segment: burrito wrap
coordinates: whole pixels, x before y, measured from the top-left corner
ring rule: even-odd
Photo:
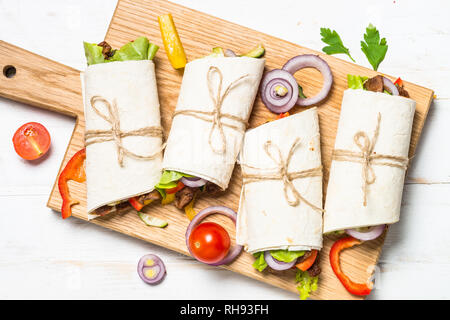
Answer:
[[[399,221],[401,202],[405,173],[404,169],[372,163],[371,167],[376,178],[374,183],[368,185],[367,192],[367,205],[363,205],[364,194],[363,189],[362,163],[332,160],[326,198],[324,220],[324,233],[328,232],[352,228],[389,224]],[[407,158],[415,109],[415,101],[407,98],[369,91],[348,89],[344,94],[335,145],[335,149],[348,150],[356,152],[360,152],[354,141],[354,135],[361,130],[372,140],[377,123],[378,114],[380,113],[379,134],[374,147],[374,154],[395,156]]]
[[[297,206],[288,205],[283,188],[283,180],[263,180],[249,183],[243,185],[239,207],[237,226],[237,243],[245,246],[247,251],[251,253],[260,251],[284,249],[292,251],[318,249],[322,249],[322,213],[314,209],[301,201]],[[312,109],[269,123],[248,131],[245,136],[242,150],[239,160],[245,172],[259,173],[272,172],[278,165],[265,153],[264,144],[269,140],[279,148],[285,160],[295,140],[299,138],[300,143],[295,149],[288,167],[288,172],[294,172],[317,168],[321,166],[320,140],[317,108]],[[292,180],[294,186],[302,196],[317,207],[322,208],[322,176],[300,178]],[[263,170],[248,169],[246,165]]]
[[[120,123],[120,131],[126,132],[152,126],[160,127],[160,114],[154,63],[148,60],[136,61],[112,62],[88,66],[86,70],[81,76],[83,88],[86,127],[86,131],[93,130],[110,130],[112,125],[100,117],[91,106],[91,97],[100,96],[111,103],[116,102]],[[91,212],[102,206],[135,196],[151,192],[160,179],[162,170],[162,155],[160,154],[151,160],[134,159],[125,155],[123,161],[123,168],[118,163],[118,150],[115,140],[90,144],[86,148],[87,206],[89,220],[97,216]],[[136,136],[128,136],[122,138],[123,147],[139,155],[145,156],[153,154],[161,149],[162,137]],[[104,102],[97,102],[95,105],[104,116],[110,116]]]
[[[245,125],[235,120],[222,117],[220,121],[225,124],[238,127],[239,130],[224,126],[222,128],[226,138],[226,152],[222,153],[214,152],[208,140],[212,125],[212,121],[205,121],[190,115],[180,114],[174,117],[164,156],[163,166],[164,170],[172,170],[200,177],[214,183],[223,189],[227,188],[242,141],[245,130]],[[209,112],[214,111],[214,104],[211,98],[208,86],[207,75],[211,66],[217,67],[223,76],[222,89],[222,94],[229,84],[243,76],[249,75],[235,84],[224,99],[220,112],[236,116],[247,122],[251,112],[264,67],[265,60],[245,57],[219,58],[205,58],[194,60],[186,65],[178,100],[176,111],[185,110],[192,110]],[[219,129],[216,125],[212,135],[211,143],[219,150],[222,143]],[[219,75],[216,71],[211,74],[213,93],[217,96],[219,84]]]

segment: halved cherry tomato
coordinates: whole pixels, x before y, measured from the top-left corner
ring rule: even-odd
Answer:
[[[166,193],[169,194],[175,193],[183,188],[184,188],[184,184],[180,181],[179,181],[176,187],[170,189],[166,189]]]
[[[34,122],[30,122],[21,126],[15,133],[13,137],[13,143],[16,153],[21,157],[26,160],[34,160],[39,158],[43,156],[48,150],[50,146],[51,141],[50,134],[44,126],[39,123]]]
[[[202,262],[209,264],[221,261],[228,253],[230,246],[230,238],[226,230],[218,224],[213,222],[205,222],[200,224],[193,229],[189,238],[189,243],[190,249],[195,258]]]
[[[297,268],[303,271],[307,271],[314,263],[316,259],[318,254],[318,250],[311,250],[311,255],[303,261],[297,264],[296,265]]]

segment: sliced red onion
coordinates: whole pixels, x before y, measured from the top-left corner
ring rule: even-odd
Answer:
[[[225,57],[237,57],[237,56],[235,52],[229,49],[226,49],[224,52]]]
[[[264,253],[264,257],[267,264],[267,265],[273,269],[278,271],[287,270],[293,267],[296,263],[297,259],[295,259],[291,262],[288,263],[280,261],[274,258],[270,253],[270,251],[265,251]]]
[[[377,238],[382,234],[385,229],[385,225],[377,225],[379,226],[369,227],[369,231],[365,232],[358,231],[354,229],[346,229],[346,233],[351,236],[357,239],[364,241],[372,240]]]
[[[191,177],[183,177],[186,179],[192,181],[196,181],[200,179],[201,179],[201,178],[193,176]]]
[[[166,274],[166,269],[164,264],[161,259],[157,256],[153,254],[147,254],[140,258],[139,263],[138,261],[137,271],[141,279],[146,283],[154,285],[160,283],[163,279]]]
[[[383,76],[383,83],[384,89],[385,89],[390,92],[393,96],[398,96],[399,94],[399,92],[397,88],[393,82],[387,78]]]
[[[323,78],[323,86],[320,92],[315,96],[308,98],[304,98],[298,97],[296,104],[300,106],[309,106],[317,104],[323,100],[327,97],[331,89],[333,82],[333,76],[330,68],[326,61],[316,55],[310,54],[304,54],[292,58],[284,65],[282,69],[288,72],[293,75],[296,72],[302,69],[307,68],[315,68],[322,74]]]
[[[261,83],[260,92],[262,101],[267,107],[271,111],[275,113],[284,113],[290,110],[296,104],[298,96],[298,85],[295,79],[289,72],[279,69],[275,69],[265,74],[265,75]],[[281,86],[285,87],[288,91],[286,95],[282,96],[277,95],[275,90],[276,86]]]
[[[208,216],[216,213],[224,215],[230,218],[236,225],[237,216],[236,212],[229,208],[224,206],[211,206],[200,211],[191,221],[188,227],[185,235],[186,241],[186,245],[191,255],[193,256],[189,244],[189,239],[193,229],[204,219]],[[216,266],[228,264],[235,260],[241,252],[243,248],[241,245],[236,245],[230,249],[226,257],[220,261],[212,263],[208,265]]]
[[[181,180],[181,182],[185,185],[189,187],[200,187],[206,184],[207,181],[204,179],[198,178],[200,179],[194,180],[192,180],[185,177],[182,177]]]

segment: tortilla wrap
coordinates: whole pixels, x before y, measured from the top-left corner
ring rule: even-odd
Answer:
[[[240,127],[240,131],[226,126],[222,127],[226,142],[224,153],[215,152],[213,148],[220,149],[222,141],[219,129],[216,125],[212,132],[210,145],[209,136],[214,122],[199,119],[195,116],[184,114],[179,114],[174,117],[164,156],[163,166],[164,170],[172,170],[200,177],[214,183],[224,190],[228,186],[245,131],[245,124],[235,120],[222,117],[220,121],[224,124]],[[221,94],[223,94],[228,86],[236,81],[224,99],[221,108],[221,112],[238,117],[244,122],[248,121],[258,89],[259,83],[263,72],[265,60],[245,57],[217,57],[197,59],[186,65],[175,113],[184,110],[193,110],[207,112],[214,111],[214,106],[208,85],[207,76],[211,67],[216,67],[223,76]],[[220,74],[216,71],[211,73],[211,87],[215,97],[218,93]],[[237,80],[246,75],[246,77],[238,81]]]
[[[112,103],[115,99],[120,121],[120,131],[127,132],[151,126],[160,126],[160,114],[154,63],[149,60],[135,61],[113,62],[88,66],[85,72],[81,74],[85,112],[86,130],[110,130],[112,126],[95,112],[90,103],[92,96],[100,96]],[[123,167],[119,166],[117,145],[115,141],[107,141],[87,145],[86,150],[87,206],[89,220],[98,216],[91,212],[102,206],[150,192],[158,182],[162,173],[162,154],[157,155],[153,160],[136,159],[125,155],[123,161]],[[150,155],[161,149],[162,143],[162,137],[136,136],[128,136],[122,138],[123,147],[139,155]],[[109,117],[108,110],[103,102],[97,102],[96,106],[102,114]]]
[[[353,162],[332,160],[325,205],[324,224],[324,233],[351,228],[390,224],[399,221],[402,195],[405,173],[405,169],[384,165],[371,164],[375,179],[373,183],[368,185],[366,193],[366,207],[363,202],[364,194],[363,188],[364,184],[362,164]],[[404,97],[362,90],[347,89],[344,93],[340,117],[335,145],[335,149],[347,150],[357,152],[361,151],[355,143],[354,137],[357,132],[362,131],[372,140],[376,129],[378,116],[380,116],[378,137],[374,146],[373,155],[386,155],[402,157],[407,161],[416,102]],[[387,159],[383,162],[392,162]]]
[[[241,193],[238,215],[237,228],[237,243],[245,246],[246,250],[251,253],[269,250],[286,249],[292,251],[318,249],[322,249],[322,212],[314,209],[301,200],[297,206],[291,206],[287,201],[284,191],[284,185],[282,180],[264,180],[244,184]],[[320,140],[318,116],[316,107],[285,118],[268,123],[248,131],[245,136],[242,150],[239,160],[245,173],[255,172],[263,173],[277,167],[272,158],[266,153],[264,145],[269,140],[280,149],[282,157],[286,158],[294,142],[299,138],[299,144],[293,151],[292,157],[288,165],[288,172],[302,171],[321,167],[321,159]],[[305,177],[291,180],[300,195],[319,208],[322,209],[322,177],[319,169],[319,176]]]

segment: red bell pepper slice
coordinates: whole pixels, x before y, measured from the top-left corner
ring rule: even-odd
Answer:
[[[86,180],[86,176],[84,166],[84,162],[86,158],[86,153],[84,148],[75,153],[74,155],[68,162],[58,178],[58,185],[59,191],[63,201],[61,211],[63,220],[69,217],[72,215],[71,206],[72,206],[80,202],[72,199],[70,195],[68,186],[67,181],[72,180],[81,183]]]
[[[141,211],[144,206],[145,205],[138,200],[139,197],[133,197],[128,200],[131,205],[138,211]]]
[[[176,187],[170,189],[166,189],[165,191],[168,195],[169,194],[175,193],[183,188],[184,188],[185,185],[180,181],[179,181]]]
[[[397,78],[395,82],[394,83],[394,84],[399,86],[402,87],[403,87],[403,81],[400,77],[398,78]]]
[[[361,243],[361,241],[354,238],[350,236],[337,240],[333,245],[330,251],[330,263],[333,270],[336,275],[341,282],[343,284],[347,291],[355,295],[362,296],[369,295],[373,287],[373,283],[356,283],[351,280],[348,276],[343,273],[340,264],[340,252],[345,249],[352,247]]]
[[[311,255],[303,261],[297,264],[296,265],[297,268],[303,271],[307,271],[314,263],[316,259],[318,254],[318,250],[311,250]]]
[[[284,112],[286,113],[282,113],[278,115],[276,119],[281,119],[289,116],[291,114],[288,112]]]

